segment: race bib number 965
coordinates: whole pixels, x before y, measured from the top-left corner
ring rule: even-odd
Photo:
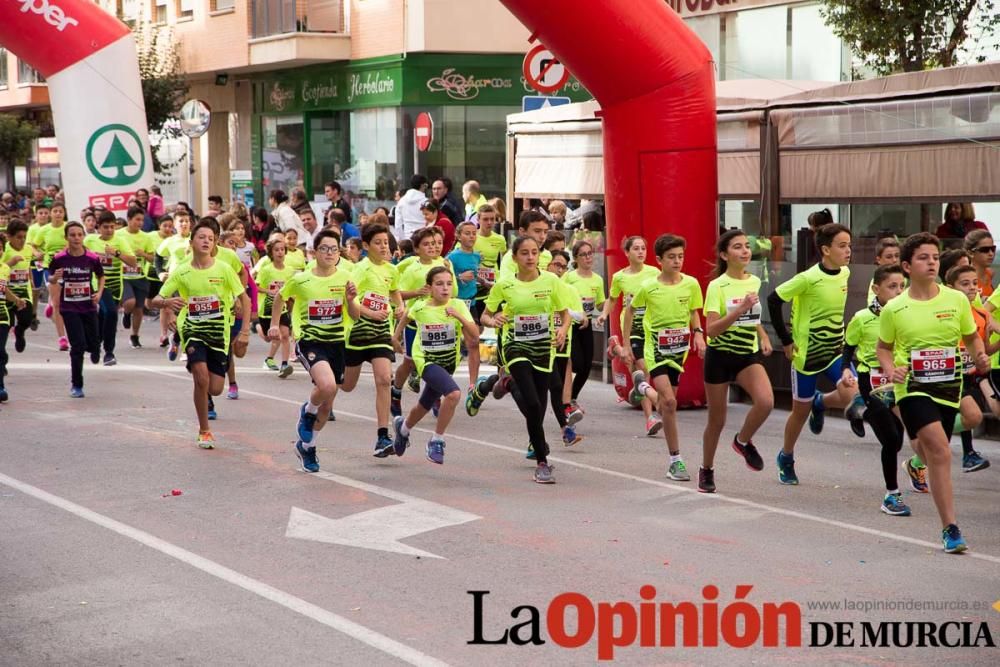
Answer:
[[[939,349],[924,349],[911,351],[911,377],[913,381],[920,383],[933,383],[953,380],[956,375],[956,359],[955,348],[941,348]]]

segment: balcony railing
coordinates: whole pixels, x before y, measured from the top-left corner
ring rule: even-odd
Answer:
[[[346,0],[270,0],[252,0],[252,38],[260,38],[298,32],[327,33],[340,33],[345,31],[344,18],[344,5]]]

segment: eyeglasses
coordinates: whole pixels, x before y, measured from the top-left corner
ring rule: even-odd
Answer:
[[[982,246],[974,248],[974,251],[980,253],[995,253],[997,249],[997,245],[991,245],[987,246]]]
[[[594,256],[594,252],[590,251],[592,252],[581,252],[577,254],[577,258],[581,257],[585,258]]]
[[[339,247],[326,245],[322,245],[315,248],[316,253],[329,254],[334,254],[339,252]]]
[[[563,263],[557,262],[551,262],[550,265],[554,268],[562,269],[566,269],[567,265]]]

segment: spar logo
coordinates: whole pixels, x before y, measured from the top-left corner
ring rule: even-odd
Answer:
[[[108,185],[123,186],[137,182],[143,175],[145,167],[145,154],[139,135],[131,128],[122,124],[109,124],[98,129],[91,136],[86,146],[86,160],[87,166],[94,178]]]
[[[50,3],[46,0],[14,0],[21,4],[20,12],[24,13],[31,12],[42,16],[46,23],[55,27],[58,31],[62,32],[69,26],[75,26],[79,25],[78,21],[71,17],[66,16],[64,11],[58,6]]]

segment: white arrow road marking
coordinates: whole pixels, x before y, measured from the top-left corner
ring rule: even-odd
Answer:
[[[399,541],[426,532],[478,520],[480,516],[380,487],[330,473],[318,472],[313,476],[400,501],[400,504],[365,511],[337,519],[332,519],[292,506],[286,531],[286,537],[371,549],[431,558],[444,558],[435,554],[403,544]]]

